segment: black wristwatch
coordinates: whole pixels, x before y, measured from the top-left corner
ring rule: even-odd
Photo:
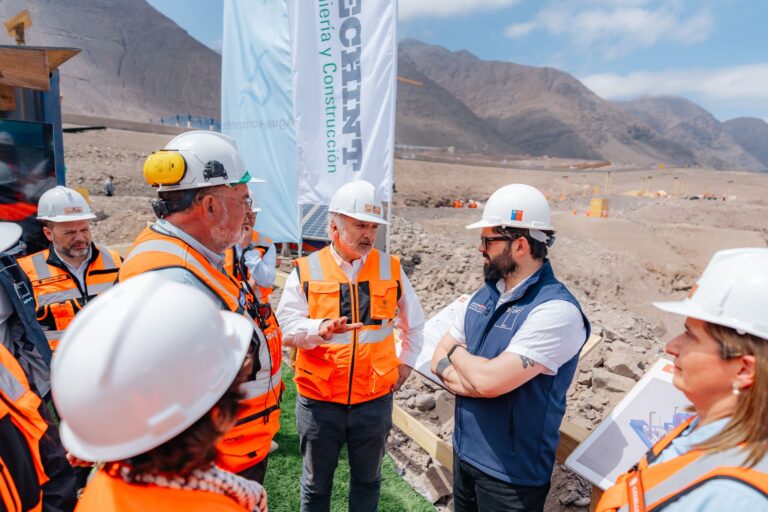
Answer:
[[[461,347],[466,349],[466,347],[464,345],[457,343],[453,345],[453,346],[448,352],[446,356],[450,361],[451,356],[457,348]]]
[[[451,361],[446,357],[442,357],[444,358],[440,359],[436,366],[436,375],[442,379],[443,379],[443,373],[448,367],[452,365]]]

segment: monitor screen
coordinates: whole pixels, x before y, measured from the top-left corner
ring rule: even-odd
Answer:
[[[54,152],[53,145],[53,126],[48,123],[42,123],[0,119],[0,220],[14,222],[20,224],[24,230],[23,240],[27,245],[26,253],[38,252],[49,245],[42,232],[42,224],[36,220],[38,200],[43,193],[56,185]]]

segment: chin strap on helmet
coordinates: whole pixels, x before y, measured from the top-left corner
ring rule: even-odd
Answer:
[[[157,218],[162,219],[174,213],[182,211],[188,208],[192,203],[199,189],[191,189],[185,191],[184,195],[179,199],[171,200],[157,199],[150,202]]]

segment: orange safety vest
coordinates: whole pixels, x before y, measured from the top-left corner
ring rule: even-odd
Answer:
[[[357,277],[357,282],[352,283],[333,258],[329,246],[297,261],[299,279],[308,302],[309,319],[335,319],[346,315],[351,323],[363,322],[364,326],[359,330],[334,335],[331,340],[310,350],[301,349],[297,351],[295,380],[300,394],[308,398],[351,405],[368,401],[391,392],[397,380],[399,361],[395,352],[394,329],[398,301],[401,294],[401,275],[399,259],[374,249],[368,255]]]
[[[259,344],[258,359],[258,371],[241,386],[246,395],[240,403],[236,424],[224,437],[218,446],[219,454],[216,464],[228,471],[239,472],[263,460],[268,454],[272,439],[278,430],[280,413],[279,402],[283,387],[281,375],[282,334],[270,307],[265,305],[257,306],[248,302],[245,291],[237,280],[216,268],[200,253],[181,239],[162,233],[150,227],[145,229],[138,237],[132,246],[118,276],[119,281],[150,271],[168,268],[183,268],[190,272],[212,292],[230,310],[258,320],[267,344]]]
[[[28,380],[17,360],[4,345],[0,344],[0,420],[8,417],[24,438],[35,470],[37,482],[37,500],[33,503],[24,503],[6,461],[0,455],[0,505],[4,505],[3,510],[16,511],[42,511],[42,486],[50,479],[45,472],[41,457],[39,443],[47,431],[48,425],[39,412],[42,400],[29,386]]]
[[[19,259],[18,264],[28,276],[32,285],[37,307],[37,321],[42,327],[52,349],[56,349],[63,332],[86,303],[105,291],[113,285],[121,264],[121,258],[116,251],[92,243],[91,248],[91,258],[84,276],[85,283],[81,286],[55,252],[50,248]]]
[[[113,476],[103,469],[98,471],[86,487],[75,508],[76,512],[163,512],[175,510],[190,512],[219,511],[226,512],[242,512],[246,509],[230,498],[222,494],[200,490],[178,489],[149,485],[129,484],[117,476]]]
[[[251,273],[244,264],[239,268],[235,266],[236,252],[235,246],[225,252],[224,267],[229,274],[237,278],[238,280],[248,282],[251,278]],[[251,250],[255,250],[259,252],[262,259],[272,243],[271,239],[264,237],[260,238],[259,232],[252,230],[252,242],[248,248],[243,251]],[[257,285],[255,290],[259,295],[258,300],[265,304],[269,302],[269,298],[273,290],[273,287],[264,287]]]
[[[597,512],[631,512],[660,511],[681,497],[712,480],[721,479],[736,480],[760,492],[768,498],[768,456],[751,468],[742,467],[746,455],[741,446],[718,452],[709,452],[695,449],[683,455],[655,465],[650,466],[663,450],[689,426],[695,418],[689,418],[652,447],[635,467],[617,479],[616,484],[605,491],[597,506]]]

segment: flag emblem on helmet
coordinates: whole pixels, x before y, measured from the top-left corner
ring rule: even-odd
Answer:
[[[523,211],[521,210],[512,210],[511,215],[511,219],[509,220],[516,221],[522,221],[523,217]]]
[[[83,208],[79,206],[74,206],[70,207],[65,207],[62,212],[66,215],[77,214],[83,213]]]
[[[381,215],[381,207],[375,205],[369,204],[365,204],[364,208],[365,212],[379,216]]]

